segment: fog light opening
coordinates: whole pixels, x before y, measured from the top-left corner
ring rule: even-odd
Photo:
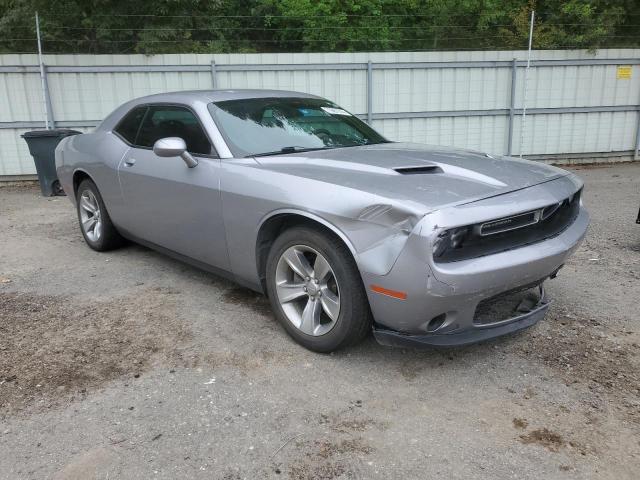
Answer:
[[[441,327],[444,325],[447,316],[445,312],[435,317],[430,320],[427,326],[427,332],[432,333],[436,331]]]

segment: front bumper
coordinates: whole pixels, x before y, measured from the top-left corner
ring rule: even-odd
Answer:
[[[420,348],[425,347],[444,347],[463,346],[480,342],[496,337],[514,333],[527,328],[535,324],[545,316],[550,303],[546,298],[544,288],[540,285],[541,293],[539,302],[528,312],[491,324],[448,334],[438,335],[431,334],[421,335],[412,335],[382,328],[374,328],[374,336],[379,343],[386,346]]]
[[[362,274],[376,326],[374,333],[376,339],[384,345],[425,346],[443,346],[464,345],[515,332],[531,326],[544,317],[549,305],[545,298],[528,312],[499,318],[487,323],[477,323],[476,312],[480,303],[504,293],[520,287],[539,285],[546,279],[554,275],[578,247],[585,235],[589,224],[589,214],[581,206],[577,218],[563,231],[554,237],[525,246],[487,256],[444,264],[427,261],[430,255],[426,236],[434,229],[426,221],[421,230],[410,235],[404,248],[390,271],[384,275]],[[532,187],[527,194],[539,194],[540,202],[552,203],[553,197],[564,198],[568,192],[564,188],[555,193],[548,185],[545,189]],[[371,291],[371,284],[406,293],[404,299],[393,298]],[[433,328],[434,320],[439,318],[437,327]],[[479,202],[473,208],[483,208]]]

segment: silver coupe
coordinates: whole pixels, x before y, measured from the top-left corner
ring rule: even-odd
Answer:
[[[390,142],[364,122],[328,100],[296,92],[257,90],[221,90],[168,93],[138,98],[117,108],[93,132],[65,138],[55,150],[59,181],[77,209],[81,231],[88,245],[96,251],[112,250],[128,238],[267,294],[277,318],[291,337],[309,349],[326,353],[356,343],[372,330],[379,343],[420,347],[463,345],[521,330],[543,318],[548,308],[542,282],[555,276],[586,234],[589,217],[581,202],[582,182],[571,172],[539,163],[457,149]]]

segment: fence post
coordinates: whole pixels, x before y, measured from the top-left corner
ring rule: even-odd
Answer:
[[[212,60],[211,63],[211,72],[212,88],[214,89],[218,88],[216,86],[216,67],[215,60]]]
[[[515,109],[516,82],[517,68],[517,61],[515,57],[512,61],[511,78],[510,101],[509,115],[508,130],[508,134],[507,155],[510,156],[512,155],[512,150],[513,132]]]
[[[522,109],[521,132],[521,136],[519,157],[522,158],[523,154],[525,133],[527,102],[528,84],[529,72],[531,60],[532,44],[535,15],[535,11],[531,11],[528,49],[527,65],[526,63],[524,84],[523,103]]]
[[[54,123],[52,105],[48,87],[47,70],[42,57],[42,53],[40,29],[38,12],[36,10],[35,17],[37,38],[38,54],[39,64],[40,68],[41,84],[43,92],[44,107],[45,113],[45,128],[47,129],[54,128]]]
[[[44,77],[44,91],[46,106],[48,113],[48,122],[51,129],[55,129],[55,120],[52,106],[52,102],[48,82],[48,69],[47,65],[43,63],[42,65],[42,69]]]
[[[373,103],[373,94],[372,87],[373,89],[372,68],[372,63],[370,59],[367,64],[367,122],[370,126],[372,123],[372,119],[373,111],[372,113]]]
[[[640,151],[640,111],[638,111],[638,116],[636,134],[636,138],[634,154],[633,160],[640,160],[639,149]]]

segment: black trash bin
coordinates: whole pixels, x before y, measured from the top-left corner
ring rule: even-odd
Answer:
[[[46,196],[65,195],[61,187],[56,173],[55,162],[55,149],[59,142],[65,137],[83,133],[75,130],[65,129],[52,129],[50,130],[37,130],[26,132],[22,136],[28,144],[29,150],[34,160],[41,189],[42,195]]]

